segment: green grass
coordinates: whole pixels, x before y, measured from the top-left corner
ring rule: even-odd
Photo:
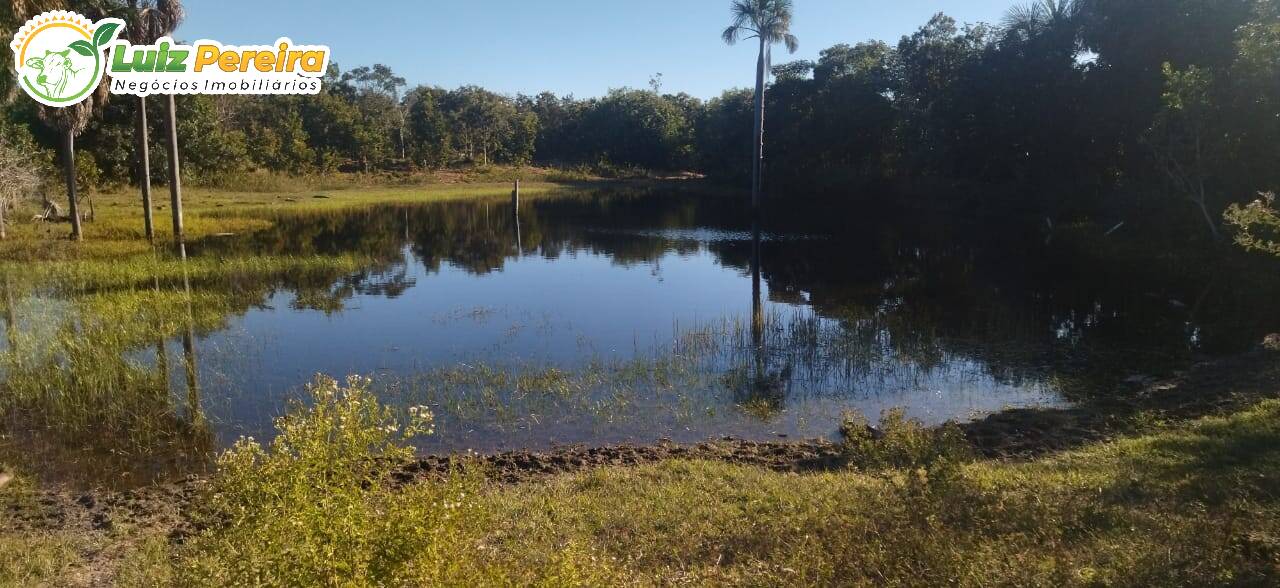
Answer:
[[[202,532],[179,545],[161,542],[158,529],[136,528],[101,536],[23,531],[0,539],[0,578],[34,584],[84,575],[88,555],[108,544],[118,546],[112,574],[129,584],[236,585],[409,585],[442,584],[501,585],[1027,585],[1031,586],[1154,585],[1273,585],[1280,580],[1280,401],[1269,400],[1237,413],[1157,428],[1146,433],[1026,462],[976,461],[947,447],[956,440],[940,433],[931,443],[914,424],[890,421],[879,449],[858,438],[850,445],[856,466],[815,474],[776,473],[755,467],[713,462],[675,461],[633,468],[611,467],[515,485],[498,485],[467,474],[399,487],[372,465],[408,457],[393,416],[373,400],[360,380],[343,389],[321,381],[310,405],[277,424],[283,435],[267,447],[246,440],[224,455],[208,493],[191,505]],[[22,511],[6,493],[0,522]],[[871,450],[874,459],[856,459]]]
[[[620,576],[640,584],[680,582],[741,585],[1214,585],[1219,584],[1274,585],[1280,576],[1280,405],[1273,401],[1231,417],[1204,419],[1194,424],[1027,463],[978,462],[963,466],[956,475],[935,479],[929,470],[910,468],[800,476],[720,463],[673,462],[632,469],[609,469],[496,492],[485,498],[499,523],[485,540],[507,567],[532,570],[564,544],[581,545],[614,567]]]

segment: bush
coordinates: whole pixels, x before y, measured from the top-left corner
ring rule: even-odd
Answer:
[[[882,416],[879,429],[872,428],[865,417],[855,412],[845,412],[840,429],[843,437],[845,454],[851,465],[864,470],[899,469],[923,470],[930,473],[947,473],[957,466],[974,458],[973,448],[964,437],[962,431],[953,423],[947,423],[939,427],[926,427],[918,421],[907,418],[903,409],[892,409]]]
[[[1238,230],[1234,241],[1246,250],[1266,252],[1280,257],[1280,214],[1275,207],[1275,193],[1262,193],[1260,198],[1244,206],[1232,203],[1224,215],[1227,223]]]
[[[458,474],[439,482],[420,483],[396,488],[386,470],[411,457],[413,451],[402,442],[412,436],[431,433],[431,413],[423,407],[410,409],[408,423],[401,427],[390,410],[380,405],[369,389],[369,379],[349,377],[344,385],[321,375],[308,387],[310,406],[297,406],[275,423],[279,434],[267,448],[250,438],[240,440],[219,459],[219,471],[195,520],[202,531],[184,547],[177,585],[409,585],[444,584],[493,576],[463,554],[477,547],[470,531],[481,527],[483,515],[474,498],[478,485],[476,479]]]

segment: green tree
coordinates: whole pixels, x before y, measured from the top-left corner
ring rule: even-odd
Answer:
[[[341,83],[353,85],[356,89],[355,100],[358,108],[364,118],[360,134],[367,132],[370,136],[363,138],[366,148],[375,149],[380,156],[384,144],[380,135],[386,135],[385,140],[391,140],[394,136],[395,149],[402,160],[406,157],[405,132],[407,114],[400,96],[400,90],[407,83],[404,78],[396,75],[387,65],[375,64],[370,67],[357,67],[342,75]]]
[[[1213,82],[1212,73],[1194,65],[1178,71],[1172,64],[1165,63],[1164,70],[1166,81],[1165,90],[1162,96],[1163,107],[1157,114],[1144,140],[1149,147],[1159,168],[1174,189],[1197,206],[1213,238],[1217,240],[1220,234],[1215,215],[1211,213],[1210,186],[1215,159],[1225,154],[1225,147],[1219,143],[1220,134],[1213,132],[1217,121],[1217,110],[1210,96],[1210,89]]]
[[[408,93],[405,100],[408,105],[409,154],[418,165],[430,168],[438,168],[448,164],[452,158],[453,151],[448,119],[439,104],[447,92],[443,89],[431,87],[421,86]]]
[[[476,86],[465,86],[444,95],[443,106],[448,115],[452,135],[460,152],[470,161],[478,161],[483,165],[488,165],[493,157],[510,137],[516,112],[514,105],[502,96]]]
[[[678,103],[650,90],[613,89],[604,97],[592,103],[583,115],[583,129],[581,139],[598,162],[652,169],[670,169],[679,165],[691,137],[684,111]]]
[[[1006,31],[1024,38],[1032,38],[1047,34],[1055,34],[1062,30],[1071,28],[1078,17],[1080,4],[1075,0],[1036,0],[1028,4],[1014,6],[1006,12],[1003,23]]]
[[[0,134],[0,239],[6,238],[6,220],[8,211],[20,200],[31,194],[40,187],[40,177],[38,163],[30,152],[20,143],[4,134]]]

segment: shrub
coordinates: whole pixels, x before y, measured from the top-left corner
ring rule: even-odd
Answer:
[[[275,423],[279,434],[267,448],[250,438],[240,440],[219,459],[219,471],[195,519],[202,531],[183,548],[178,585],[409,585],[449,583],[493,576],[463,554],[477,546],[470,531],[482,526],[482,513],[474,499],[477,485],[475,478],[457,474],[439,482],[427,482],[396,488],[386,471],[413,454],[403,442],[406,438],[431,432],[431,413],[423,407],[410,409],[409,422],[401,426],[389,409],[378,404],[365,378],[349,377],[344,387],[331,378],[319,376],[308,387],[310,406],[297,406]]]
[[[865,417],[855,412],[846,412],[841,425],[845,454],[851,465],[863,470],[896,469],[908,469],[942,473],[973,459],[974,453],[959,427],[950,422],[939,427],[926,427],[918,421],[907,418],[903,409],[891,409],[882,416],[879,429],[872,428]]]
[[[1262,193],[1259,198],[1245,206],[1232,204],[1225,213],[1226,222],[1238,230],[1234,241],[1246,250],[1264,252],[1280,256],[1280,214],[1275,207],[1275,195],[1271,193]]]

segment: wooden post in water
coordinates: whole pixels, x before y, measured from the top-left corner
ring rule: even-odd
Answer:
[[[512,199],[513,217],[516,235],[517,257],[522,257],[522,242],[519,219],[519,179],[514,181],[514,187],[512,193]]]
[[[167,109],[166,113],[169,178],[173,229],[175,243],[180,249],[184,249],[184,238],[182,204],[180,170],[178,158],[178,141],[176,125],[176,109],[174,97],[171,93],[167,98]]]

